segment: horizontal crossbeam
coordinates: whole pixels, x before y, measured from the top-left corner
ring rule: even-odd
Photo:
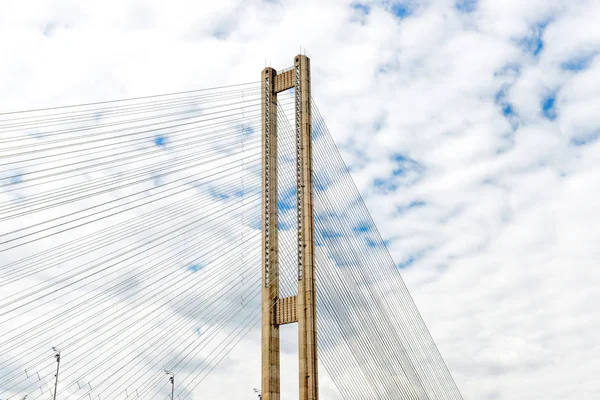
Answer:
[[[273,89],[275,94],[289,89],[293,88],[295,84],[294,79],[294,69],[282,73],[275,76]]]
[[[291,296],[289,297],[279,298],[276,303],[276,325],[282,325],[296,322],[298,321],[297,314],[297,296]]]

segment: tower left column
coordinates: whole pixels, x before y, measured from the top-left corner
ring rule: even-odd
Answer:
[[[276,312],[275,305],[279,296],[278,232],[277,161],[277,98],[274,88],[276,71],[270,67],[264,69],[262,73],[262,213],[262,357],[262,400],[280,400],[280,354],[279,327],[276,323]]]

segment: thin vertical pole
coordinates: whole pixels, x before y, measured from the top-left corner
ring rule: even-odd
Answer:
[[[174,375],[172,375],[170,379],[171,380],[172,388],[171,400],[174,400]]]
[[[57,392],[57,388],[59,372],[60,362],[60,351],[58,351],[55,355],[55,357],[57,361],[57,368],[55,376],[55,388],[54,392],[53,399],[56,400]]]
[[[318,400],[317,324],[316,315],[316,282],[314,256],[314,221],[312,163],[312,129],[310,83],[310,59],[302,54],[295,57],[294,68],[295,77],[296,139],[297,165],[297,201],[298,223],[298,294],[297,298],[299,331],[299,400]]]
[[[261,79],[262,85],[262,217],[262,339],[261,361],[262,365],[262,374],[261,391],[264,400],[280,400],[280,360],[279,327],[276,323],[275,310],[275,304],[279,295],[278,239],[277,188],[277,99],[274,89],[276,71],[269,67],[263,70]]]

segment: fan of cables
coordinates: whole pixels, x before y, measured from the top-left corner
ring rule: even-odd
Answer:
[[[29,399],[57,397],[61,399],[170,398],[193,399],[237,345],[260,337],[261,179],[261,96],[258,82],[137,98],[0,114],[0,344],[0,399]],[[317,108],[313,102],[313,152],[320,361],[343,399],[462,399],[391,258]],[[297,285],[295,147],[292,97],[280,96],[278,122],[280,296],[295,295]],[[248,359],[260,356],[257,347]]]

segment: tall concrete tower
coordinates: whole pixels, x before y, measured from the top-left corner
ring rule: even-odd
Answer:
[[[312,169],[312,129],[310,83],[310,60],[307,56],[299,55],[294,58],[294,67],[280,74],[271,68],[265,68],[261,74],[262,91],[262,238],[262,400],[280,400],[280,354],[279,325],[298,322],[299,386],[299,400],[318,400],[317,326],[316,313],[316,291],[314,253],[314,223]],[[277,93],[295,88],[295,121],[297,196],[298,295],[280,299],[279,294],[277,162]]]

